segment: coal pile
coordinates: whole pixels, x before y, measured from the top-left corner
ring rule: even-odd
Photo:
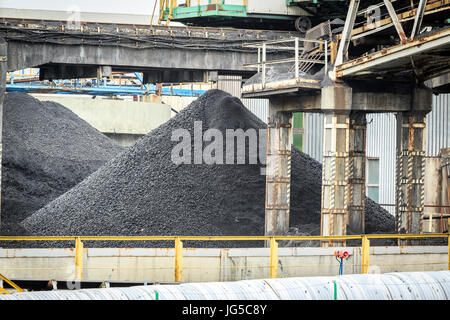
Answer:
[[[201,121],[203,132],[210,128],[215,128],[223,132],[227,129],[267,128],[265,124],[243,106],[239,99],[219,90],[211,90],[192,103],[175,117],[143,137],[134,145],[110,161],[79,184],[26,219],[22,224],[31,235],[206,235],[264,235],[265,176],[261,174],[261,164],[210,165],[206,164],[176,164],[171,161],[171,152],[180,141],[171,141],[172,131],[182,128],[187,129],[193,137],[194,121]],[[292,162],[291,207],[290,225],[293,233],[320,234],[321,180],[321,164],[293,147]],[[394,219],[389,213],[369,200],[366,209],[366,233],[394,231]],[[173,246],[173,243],[141,242],[93,242],[84,245],[92,247],[110,246],[114,247]],[[185,247],[232,247],[261,246],[262,243],[234,241],[229,243],[222,242],[198,242],[186,243]],[[57,246],[54,242],[47,246]]]
[[[21,93],[7,93],[4,101],[2,179],[2,227],[1,234],[6,235],[21,235],[25,231],[17,224],[31,214],[70,189],[124,149],[95,129],[68,109],[61,105],[50,101],[41,102],[29,95]]]

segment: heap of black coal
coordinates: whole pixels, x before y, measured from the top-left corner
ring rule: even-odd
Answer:
[[[19,235],[25,233],[18,224],[31,214],[70,189],[124,149],[98,131],[65,107],[57,103],[47,101],[41,102],[28,94],[18,93],[8,93],[5,98],[3,110],[2,194],[1,209],[2,234]]]
[[[143,137],[134,145],[110,161],[79,184],[26,219],[22,224],[31,235],[112,235],[117,236],[122,235],[224,235],[264,235],[265,182],[266,177],[261,174],[261,157],[257,164],[190,164],[173,162],[173,152],[180,144],[181,139],[172,139],[172,133],[184,128],[194,137],[189,143],[192,152],[191,159],[195,162],[195,122],[201,123],[201,132],[214,128],[223,133],[228,129],[266,129],[266,125],[241,104],[239,99],[219,90],[212,90],[207,92],[172,119]],[[320,234],[321,182],[321,164],[293,147],[292,160],[290,225],[293,234]],[[367,198],[366,205],[366,233],[390,232],[394,231],[394,218],[386,211]],[[87,245],[96,247],[107,246],[115,247],[170,246],[174,244],[165,242],[136,242],[131,243],[107,242],[97,242]],[[262,242],[218,242],[193,242],[186,246],[228,247],[261,245]],[[56,246],[49,242],[47,246]]]

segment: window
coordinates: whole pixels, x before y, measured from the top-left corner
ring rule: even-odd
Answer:
[[[379,203],[379,159],[377,158],[368,158],[367,161],[367,178],[366,182],[367,184],[367,188],[366,190],[367,196],[377,203]]]

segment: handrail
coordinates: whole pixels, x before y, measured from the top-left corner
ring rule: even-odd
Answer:
[[[445,238],[450,236],[446,233],[436,233],[434,234],[376,234],[356,235],[334,236],[0,236],[0,241],[74,241],[78,238],[82,241],[174,241],[178,239],[182,241],[257,241],[271,240],[273,238],[276,240],[321,240],[325,241],[334,240],[357,240],[365,237],[369,239],[400,239],[423,238]]]
[[[269,269],[271,278],[277,277],[278,261],[278,245],[277,241],[290,240],[323,240],[321,241],[361,239],[362,255],[361,273],[368,273],[370,265],[369,263],[370,253],[370,239],[394,238],[395,239],[430,238],[448,238],[448,270],[450,270],[450,234],[437,233],[435,234],[379,234],[357,235],[333,236],[0,236],[0,241],[75,241],[75,278],[81,282],[83,273],[83,260],[84,246],[82,241],[149,241],[153,240],[160,241],[175,241],[174,268],[174,278],[176,282],[182,282],[183,266],[183,241],[238,241],[253,240],[270,241],[270,265]]]
[[[294,75],[295,79],[299,79],[300,66],[301,62],[305,63],[308,68],[315,64],[324,64],[325,74],[328,74],[328,64],[329,60],[328,53],[328,46],[330,42],[326,40],[313,39],[309,39],[297,37],[292,37],[288,38],[252,43],[246,43],[242,44],[242,47],[249,48],[258,48],[258,59],[257,63],[244,64],[243,68],[253,67],[257,67],[258,73],[261,73],[261,83],[263,90],[266,85],[266,66],[274,64],[294,63]],[[290,51],[294,50],[294,58],[287,58],[275,60],[267,60],[267,51],[272,49],[282,51]],[[314,43],[318,44],[318,53],[323,51],[324,58],[319,57],[319,60],[313,56],[303,56],[306,49],[300,44],[304,42]],[[276,45],[284,43],[291,43],[294,42],[294,46],[286,47],[278,46],[275,48],[269,45]]]
[[[0,279],[4,281],[19,292],[22,292],[25,291],[13,282],[1,274],[0,275]],[[2,289],[8,294],[9,294],[3,287]]]

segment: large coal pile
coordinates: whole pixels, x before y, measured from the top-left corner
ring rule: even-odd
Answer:
[[[62,105],[49,101],[41,102],[29,95],[21,93],[8,93],[5,98],[4,105],[3,128],[2,191],[2,234],[19,235],[24,232],[18,224],[25,218],[74,186],[124,149],[105,136]]]
[[[210,128],[216,128],[223,132],[227,129],[267,128],[265,124],[244,107],[239,100],[222,91],[210,90],[169,121],[142,138],[125,152],[113,159],[75,187],[26,219],[22,225],[33,235],[264,235],[265,176],[261,175],[261,164],[229,165],[185,164],[176,165],[171,160],[172,150],[180,141],[171,141],[172,131],[182,128],[187,129],[193,135],[194,121],[201,121],[203,132]],[[293,147],[292,163],[291,212],[290,223],[295,233],[317,234],[320,230],[321,182],[321,164]],[[394,219],[390,214],[369,200],[366,209],[366,227],[368,233],[381,232],[391,232],[394,228]],[[118,246],[137,247],[146,245],[173,246],[173,243],[113,242],[94,242],[86,246]],[[217,246],[221,247],[254,246],[255,242],[233,242],[192,242],[185,246]]]

